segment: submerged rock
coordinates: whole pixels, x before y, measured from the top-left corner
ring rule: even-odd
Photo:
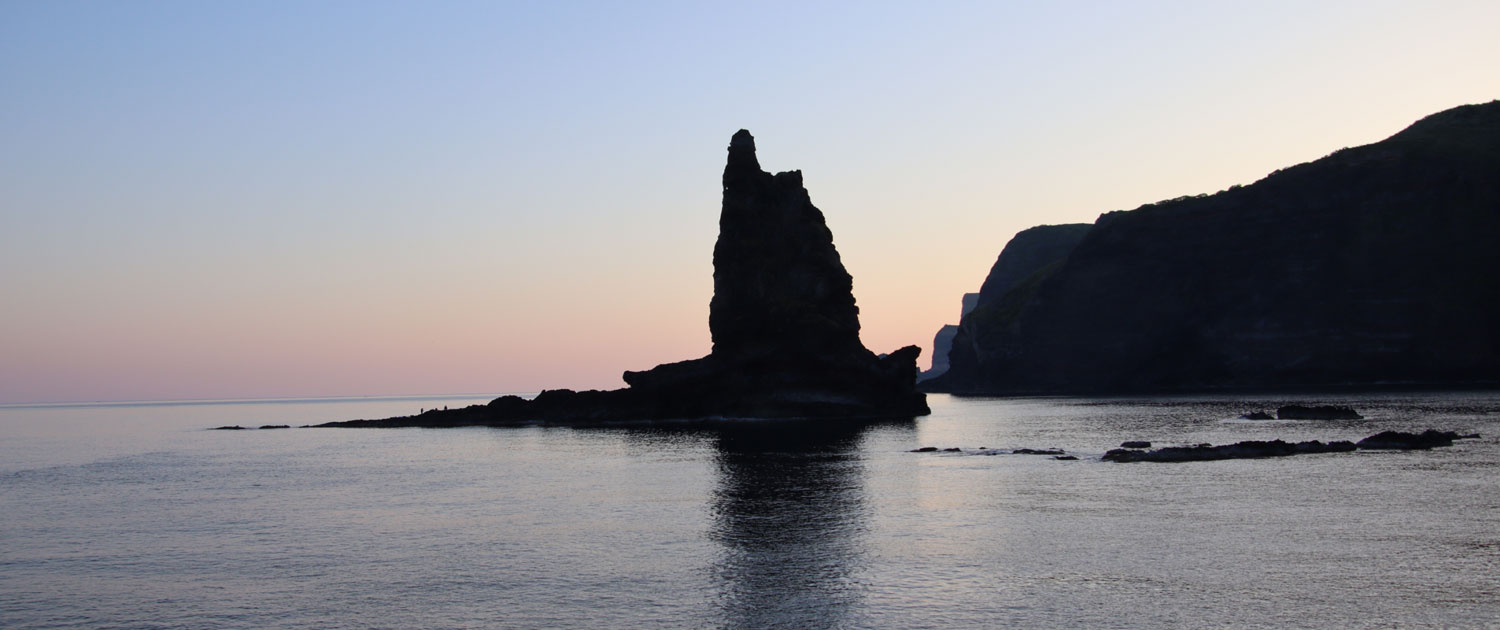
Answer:
[[[624,373],[625,389],[602,391],[547,390],[530,400],[507,395],[487,404],[391,419],[336,422],[318,426],[361,427],[509,425],[533,422],[578,424],[677,419],[746,418],[883,418],[929,414],[924,395],[915,390],[919,347],[908,346],[879,357],[862,345],[851,277],[843,266],[821,211],[812,204],[799,170],[772,174],[760,170],[752,134],[742,129],[731,138],[724,174],[719,236],[714,251],[714,294],[710,304],[711,353],[704,357]]]
[[[1241,419],[1250,420],[1270,420],[1275,419],[1272,415],[1264,411],[1255,411],[1240,416]]]
[[[1132,449],[1142,449],[1151,447],[1152,443],[1148,441],[1127,441],[1120,444],[1121,448]]]

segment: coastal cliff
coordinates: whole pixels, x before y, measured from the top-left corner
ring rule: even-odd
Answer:
[[[1035,271],[1021,281],[987,282],[980,306],[960,324],[946,375],[923,383],[924,390],[963,393],[1077,393],[1186,391],[1237,388],[1395,384],[1494,385],[1500,380],[1500,182],[1500,101],[1460,107],[1430,116],[1380,143],[1343,149],[1316,161],[1280,170],[1255,183],[1211,195],[1180,198],[1101,216],[1064,260]]]
[[[547,390],[530,400],[508,395],[484,405],[424,412],[417,416],[329,423],[321,426],[360,427],[509,425],[524,423],[599,423],[717,418],[876,418],[909,417],[928,413],[924,395],[915,389],[919,348],[911,345],[879,357],[862,345],[851,277],[843,266],[821,211],[812,204],[799,170],[772,174],[760,170],[752,134],[742,129],[731,138],[724,174],[719,236],[714,249],[714,291],[708,320],[714,346],[708,356],[623,374],[628,388],[604,391]]]
[[[1006,244],[987,276],[978,294],[964,294],[975,296],[974,305],[965,309],[959,325],[951,327],[952,335],[945,346],[935,348],[935,352],[943,352],[945,369],[921,380],[923,389],[937,391],[929,381],[945,373],[955,359],[964,367],[959,374],[971,373],[983,348],[992,342],[990,332],[995,329],[988,324],[1013,312],[1020,296],[1030,296],[1029,290],[1038,284],[1031,278],[1039,278],[1062,263],[1093,226],[1089,224],[1066,224],[1034,227],[1020,232]],[[1006,302],[1005,297],[1024,284],[1028,291],[1019,291]]]
[[[946,372],[949,366],[948,361],[950,351],[959,327],[955,324],[944,325],[934,336],[933,349],[930,369],[921,372],[918,378],[919,382],[933,378]],[[960,321],[978,305],[980,293],[965,293],[962,298],[961,305]]]

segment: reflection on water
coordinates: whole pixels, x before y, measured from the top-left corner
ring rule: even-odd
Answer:
[[[843,422],[806,425],[784,424],[726,428],[716,433],[718,482],[711,501],[714,521],[711,537],[722,548],[713,574],[718,583],[718,598],[726,628],[839,627],[859,605],[863,593],[855,577],[865,562],[865,533],[870,507],[865,495],[865,473],[859,450],[860,437],[872,424]]]
[[[1495,518],[1500,512],[1500,393],[1316,394],[1181,399],[930,399],[934,414],[900,424],[848,425],[767,422],[622,429],[569,428],[205,431],[211,425],[287,424],[410,413],[409,402],[0,409],[0,627],[224,628],[230,629],[800,627],[919,628],[1024,627],[1484,627],[1500,617],[1500,551]],[[1352,453],[1176,465],[1110,464],[1097,457],[1127,438],[1177,443],[1356,438],[1385,430],[1430,428],[1485,436],[1433,451]],[[1367,417],[1359,422],[1248,422],[1237,415],[1290,402],[1349,405]],[[1080,461],[1021,456],[970,456],[976,446],[1064,448]],[[913,454],[917,446],[965,447],[965,453]]]

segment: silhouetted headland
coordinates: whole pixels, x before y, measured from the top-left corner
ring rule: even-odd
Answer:
[[[862,345],[851,277],[843,266],[821,211],[812,204],[799,170],[772,174],[760,170],[752,134],[742,129],[732,137],[724,172],[720,230],[714,253],[714,293],[710,306],[711,353],[705,357],[623,374],[628,388],[604,391],[547,390],[529,400],[514,396],[503,396],[489,403],[450,410],[431,410],[415,416],[327,423],[331,427],[436,427],[546,423],[582,424],[727,418],[877,418],[908,417],[930,413],[923,394],[914,389],[920,348],[911,345],[879,357]]]
[[[960,322],[982,304],[992,309],[1001,308],[1000,299],[1045,269],[1060,263],[1069,255],[1091,228],[1091,224],[1070,224],[1033,227],[1016,234],[1001,252],[978,293],[964,294]],[[926,381],[942,375],[948,370],[953,345],[958,339],[959,325],[943,326],[934,338],[934,345],[934,357],[931,370],[920,375],[919,381]],[[1025,295],[1026,291],[1019,291],[1016,295]]]
[[[964,317],[953,340],[948,372],[921,385],[925,391],[980,394],[1055,394],[1134,393],[1395,385],[1492,387],[1500,383],[1500,150],[1500,101],[1459,107],[1426,117],[1383,142],[1340,150],[1315,161],[1280,170],[1251,185],[1104,214],[1091,226],[1063,226],[1022,232],[1004,248],[974,310]]]

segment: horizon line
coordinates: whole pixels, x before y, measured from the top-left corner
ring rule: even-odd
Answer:
[[[426,394],[337,395],[329,396],[273,397],[219,398],[147,400],[46,401],[18,402],[0,402],[0,409],[56,408],[106,406],[180,406],[226,404],[275,404],[298,403],[341,402],[364,400],[379,401],[467,398],[478,399],[514,395],[528,398],[541,392],[530,392],[478,393]]]

